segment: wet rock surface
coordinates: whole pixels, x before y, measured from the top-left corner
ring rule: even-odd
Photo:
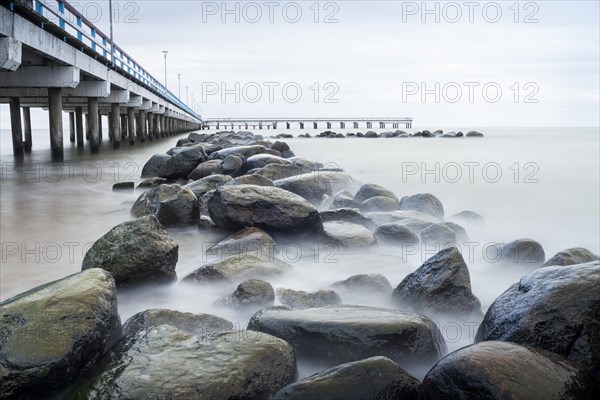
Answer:
[[[330,305],[338,305],[342,303],[342,300],[336,292],[332,290],[321,290],[314,292],[299,291],[282,288],[277,288],[276,292],[278,300],[285,306],[294,309],[302,309],[322,307]]]
[[[215,305],[235,308],[240,309],[244,309],[253,308],[255,312],[258,309],[274,305],[275,295],[274,289],[269,282],[257,279],[249,279],[239,284],[235,291],[230,295],[216,301]]]
[[[431,194],[427,193],[418,194],[404,197],[400,200],[400,210],[412,210],[422,212],[443,220],[444,215],[444,210],[442,202],[438,198]]]
[[[258,255],[265,255],[273,254],[277,244],[271,236],[261,229],[253,227],[249,227],[239,231],[207,249],[207,254],[216,254],[227,255],[251,253]]]
[[[420,244],[419,236],[407,225],[399,223],[389,223],[379,226],[375,231],[375,235],[380,243],[393,244]]]
[[[564,266],[580,264],[596,261],[600,260],[599,256],[584,248],[579,247],[577,248],[572,248],[564,250],[559,252],[544,263],[543,267],[550,266]]]
[[[325,241],[332,244],[346,248],[360,248],[372,246],[377,243],[377,239],[369,229],[362,225],[348,222],[339,221],[323,222],[322,225],[323,235]]]
[[[500,262],[508,266],[518,266],[530,269],[534,269],[542,265],[545,260],[545,253],[541,244],[535,240],[529,239],[518,239],[507,244],[501,247],[500,254]]]
[[[388,279],[384,276],[380,274],[357,274],[359,275],[354,275],[342,281],[334,282],[331,286],[336,290],[342,292],[367,295],[378,295],[382,296],[391,295],[393,289]]]
[[[131,209],[131,214],[137,218],[150,215],[154,215],[164,226],[183,226],[191,224],[199,219],[199,206],[198,199],[191,190],[182,188],[181,186],[173,184],[174,185],[162,185],[144,192],[136,201]]]
[[[370,198],[378,196],[386,197],[394,200],[398,203],[398,199],[395,194],[391,191],[379,185],[373,184],[366,184],[361,186],[353,199],[359,204]]]

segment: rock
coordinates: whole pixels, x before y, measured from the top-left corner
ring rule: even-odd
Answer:
[[[322,223],[322,231],[324,236],[324,240],[335,245],[347,248],[359,248],[368,247],[376,244],[377,240],[371,231],[367,228],[365,226],[353,223],[340,221],[332,221]]]
[[[293,165],[298,167],[303,168],[309,171],[316,171],[324,169],[324,165],[321,163],[308,160],[301,157],[294,157],[289,159],[289,160]]]
[[[359,207],[362,212],[374,212],[383,211],[381,212],[389,211],[398,210],[398,203],[394,200],[388,197],[380,196],[376,196],[368,199],[361,203]]]
[[[419,236],[409,226],[399,223],[389,223],[379,226],[375,231],[375,236],[381,243],[394,244],[419,244]]]
[[[189,139],[195,142],[204,142],[209,136],[209,134],[204,133],[192,132],[188,135],[188,139]]]
[[[274,186],[273,181],[261,175],[255,173],[248,175],[243,175],[235,178],[227,182],[226,182],[224,186],[246,185],[267,186]]]
[[[479,214],[468,210],[460,212],[449,217],[448,220],[455,221],[462,223],[466,223],[478,225],[483,225],[485,222],[485,218]]]
[[[360,294],[381,295],[391,295],[393,289],[388,279],[384,276],[380,274],[358,274],[350,277],[343,281],[337,281],[331,285],[334,289],[351,294],[356,293]]]
[[[526,266],[532,269],[539,267],[545,262],[545,253],[543,248],[539,242],[531,239],[519,239],[502,246],[501,249],[500,262],[507,265],[517,265]]]
[[[356,210],[351,208],[341,208],[336,210],[324,211],[320,212],[322,222],[347,222],[362,225],[370,230],[374,230],[376,226],[370,218],[366,217]]]
[[[400,210],[412,210],[417,211],[431,215],[439,219],[443,219],[444,215],[444,209],[442,203],[438,198],[431,194],[426,193],[426,194],[421,193],[415,195],[403,197],[400,201]]]
[[[364,137],[369,138],[377,138],[378,136],[378,134],[376,132],[372,131],[368,131],[364,136]]]
[[[352,399],[357,400],[388,399],[418,400],[418,386],[420,382],[401,368],[398,364],[385,357],[372,357],[366,359],[340,365],[310,376],[283,388],[273,396],[271,400],[294,400],[313,399],[344,400]]]
[[[234,230],[250,226],[258,227],[265,230],[300,233],[308,231],[321,222],[318,211],[301,197],[295,194],[279,188],[250,185],[219,187],[208,201],[208,208],[210,216],[217,225],[226,229]]]
[[[178,244],[174,242],[154,216],[146,216],[119,224],[95,242],[85,255],[82,265],[82,270],[94,268],[101,268],[111,273],[118,286],[151,282],[156,283],[173,281],[177,279],[175,269],[178,258]]]
[[[432,224],[428,226],[422,230],[420,235],[422,243],[435,244],[441,246],[441,248],[457,243],[456,236],[455,232],[451,229],[445,224],[441,223],[437,224]]]
[[[215,225],[211,218],[205,215],[201,215],[197,222],[197,227],[201,229],[209,229],[216,228],[216,223]]]
[[[317,205],[322,203],[324,196],[331,196],[333,193],[333,188],[332,184],[327,177],[323,174],[311,172],[304,174],[277,180],[274,181],[274,186],[296,194],[302,197],[311,203]]]
[[[162,166],[158,172],[158,176],[169,179],[186,178],[192,173],[199,164],[207,160],[207,156],[202,148],[194,147],[187,147],[167,160]]]
[[[118,182],[120,183],[115,183],[112,187],[112,189],[113,191],[117,191],[134,190],[135,186],[135,183],[133,182]]]
[[[376,225],[381,225],[393,222],[396,222],[404,224],[412,228],[418,234],[425,228],[430,225],[436,223],[440,223],[440,220],[428,214],[416,211],[408,210],[403,211],[379,212],[373,212],[367,213],[367,217],[372,219]]]
[[[430,365],[447,352],[444,339],[434,322],[424,316],[387,309],[357,306],[328,306],[317,308],[298,310],[292,310],[282,307],[272,307],[261,310],[251,318],[248,329],[268,333],[284,340],[293,346],[297,356],[327,365],[335,365],[341,362],[355,361],[374,356],[386,356],[403,366]]]
[[[465,347],[449,355],[441,360],[428,372],[419,388],[419,394],[421,399],[478,399],[485,400],[508,399],[593,399],[592,393],[598,391],[598,383],[593,383],[580,367],[555,354],[543,350],[520,346],[512,343],[491,341]]]
[[[569,266],[559,266],[540,268],[521,278],[520,282],[513,285],[497,298],[489,308],[478,330],[475,341],[500,340],[536,347],[555,352],[584,365],[598,378],[600,378],[600,299],[600,261]]]
[[[78,386],[71,397],[77,399],[83,398],[172,399],[190,399],[195,398],[218,399],[269,399],[277,390],[293,381],[296,370],[292,348],[285,342],[267,335],[258,335],[245,331],[225,332],[214,335],[208,341],[168,325],[159,325],[125,336],[111,352],[106,355],[90,377]]]
[[[192,283],[219,282],[224,282],[232,284],[238,284],[245,280],[270,277],[279,275],[288,271],[292,267],[289,264],[274,257],[258,257],[254,255],[246,254],[232,256],[205,264],[201,267],[185,277],[183,281]]]
[[[267,165],[275,163],[276,164],[289,165],[293,164],[290,161],[284,158],[273,155],[267,154],[259,154],[250,157],[247,159],[244,166],[246,171],[261,168]]]
[[[0,385],[3,399],[22,398],[45,398],[53,391],[63,389],[91,368],[100,358],[104,351],[118,339],[121,333],[121,326],[117,308],[115,284],[109,273],[101,269],[91,269],[35,288],[0,303]]]
[[[275,141],[270,147],[272,149],[282,152],[291,150],[288,144],[284,142],[279,141]]]
[[[398,199],[394,193],[390,191],[379,185],[373,184],[366,184],[361,186],[355,196],[354,200],[359,204],[372,197],[381,196],[390,198],[398,202]]]
[[[224,159],[228,156],[233,155],[237,156],[243,159],[246,159],[254,155],[266,152],[265,151],[265,147],[258,145],[251,146],[238,146],[230,147],[217,151],[213,153],[208,157],[211,159]]]
[[[478,299],[472,294],[469,270],[458,248],[453,247],[443,250],[427,260],[415,271],[404,278],[394,291],[392,297],[395,303],[403,309],[417,313],[430,316],[455,315],[466,316],[481,315],[481,305]]]
[[[451,229],[455,234],[456,240],[459,242],[468,242],[471,240],[470,239],[465,229],[461,226],[455,223],[451,222],[445,222],[444,225]]]
[[[470,131],[464,136],[469,137],[482,137],[485,136],[481,133],[477,131]]]
[[[395,132],[384,132],[379,136],[382,138],[393,138],[398,136],[399,134]]]
[[[218,174],[220,172],[223,161],[221,160],[211,160],[200,163],[189,175],[187,179],[196,180],[201,179],[214,174]]]
[[[297,176],[308,173],[312,173],[312,170],[308,168],[295,165],[279,164],[269,164],[264,167],[257,170],[249,171],[265,177],[273,181]]]
[[[548,260],[543,266],[566,266],[586,263],[600,260],[599,256],[584,248],[577,247],[564,250],[559,252]]]
[[[193,192],[196,197],[201,198],[204,194],[221,186],[233,179],[231,176],[226,175],[214,174],[189,183],[184,186],[183,185],[183,189],[188,189]]]
[[[148,160],[142,169],[141,176],[143,178],[156,177],[161,169],[171,157],[165,154],[155,154]]]
[[[153,188],[159,186],[163,184],[167,184],[168,180],[164,178],[154,177],[156,178],[150,178],[143,181],[138,185],[138,188]]]
[[[197,314],[166,309],[150,309],[138,313],[129,318],[123,325],[123,336],[127,336],[155,326],[164,325],[168,325],[192,334],[200,338],[206,338],[214,334],[226,331],[233,330],[233,323],[225,319],[209,314]]]
[[[342,300],[336,292],[332,290],[321,290],[314,292],[298,291],[282,288],[277,288],[276,292],[278,300],[284,305],[294,309],[301,309],[314,308],[332,305],[337,305],[342,304]]]
[[[257,279],[251,279],[240,283],[234,292],[228,296],[215,302],[215,305],[224,306],[240,309],[245,309],[252,308],[256,310],[264,307],[273,306],[275,297],[275,293],[271,284],[265,281]]]
[[[215,245],[207,249],[206,254],[218,254],[228,256],[228,255],[237,254],[256,253],[265,255],[273,254],[276,243],[271,236],[261,229],[254,227],[247,227],[226,238]]]
[[[233,155],[229,155],[222,161],[221,168],[221,172],[226,175],[235,176],[240,175],[244,161],[241,156]]]
[[[183,188],[178,185],[161,185],[143,193],[136,201],[132,207],[130,212],[135,217],[140,217],[149,215],[153,215],[157,217],[161,224],[165,226],[181,226],[190,224],[196,221],[199,217],[199,206],[198,199],[190,189]]]
[[[354,200],[353,196],[347,192],[343,192],[336,195],[330,208],[332,210],[343,208],[358,208],[358,204]]]

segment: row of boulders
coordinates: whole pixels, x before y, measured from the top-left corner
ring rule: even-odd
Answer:
[[[475,131],[468,131],[466,134],[461,131],[456,132],[452,131],[444,133],[444,130],[437,130],[432,132],[428,130],[418,131],[411,134],[401,130],[389,131],[378,133],[374,131],[368,131],[365,133],[360,132],[354,133],[345,133],[347,134],[332,132],[334,131],[326,130],[314,136],[320,138],[344,138],[348,137],[367,138],[392,138],[423,137],[427,138],[436,137],[457,138],[464,137],[481,137],[485,136],[481,132]],[[308,133],[298,135],[299,138],[309,138],[313,137]],[[287,135],[286,137],[290,138],[294,135]],[[277,138],[283,138],[279,135],[276,135]]]

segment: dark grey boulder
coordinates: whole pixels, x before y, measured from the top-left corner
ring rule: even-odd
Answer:
[[[439,199],[433,195],[428,193],[423,193],[404,197],[400,201],[400,210],[412,210],[417,211],[431,215],[439,219],[443,219],[444,215],[444,210],[443,205]]]
[[[369,138],[376,138],[380,136],[375,132],[373,131],[367,131],[369,132],[365,133],[364,137]]]
[[[3,399],[19,399],[46,398],[54,391],[63,389],[93,367],[105,350],[121,336],[121,326],[117,306],[115,283],[110,274],[104,270],[95,268],[35,288],[0,303],[0,385]]]
[[[440,223],[438,224],[432,224],[428,226],[422,230],[420,235],[422,243],[430,244],[434,244],[442,248],[457,243],[456,234],[452,229],[445,224]]]
[[[265,151],[265,147],[260,145],[253,145],[249,146],[236,146],[225,148],[221,150],[212,153],[209,157],[211,159],[224,159],[230,155],[234,155],[239,157],[243,159],[246,159],[254,155],[266,152]]]
[[[587,367],[596,377],[600,379],[600,261],[568,266],[557,266],[540,268],[521,278],[520,282],[513,285],[497,298],[489,308],[478,330],[475,341],[501,340],[545,349],[562,355]]]
[[[274,395],[272,400],[302,400],[306,399],[321,400],[346,400],[351,399],[356,400],[391,399],[418,400],[418,386],[420,382],[401,368],[398,364],[385,357],[372,357],[363,360],[342,364],[300,380],[283,388]]]
[[[183,186],[183,189],[189,189],[198,199],[208,192],[217,188],[223,185],[234,178],[230,177],[232,176],[218,174],[214,174],[197,180],[189,183]]]
[[[246,171],[254,169],[261,168],[267,165],[275,163],[276,164],[289,165],[293,164],[290,161],[284,158],[273,155],[267,154],[257,154],[246,159],[244,167]]]
[[[453,315],[470,316],[474,315],[481,316],[481,305],[478,299],[473,294],[471,290],[470,274],[467,266],[458,248],[452,247],[443,250],[427,260],[415,271],[404,278],[394,291],[392,297],[394,301],[401,309],[431,316]]]
[[[313,173],[312,169],[303,166],[282,164],[269,164],[262,168],[254,170],[249,171],[249,173],[255,173],[259,175],[263,176],[273,181],[281,179],[289,178],[297,176],[308,173]]]
[[[255,174],[243,175],[235,178],[230,181],[226,182],[224,186],[245,185],[268,186],[274,186],[273,181],[261,175],[254,173]]]
[[[251,185],[238,185],[236,186],[225,186],[219,187],[208,201],[208,210],[211,217],[218,226],[227,229],[236,230],[245,227],[254,226],[269,231],[291,232],[297,234],[308,231],[321,222],[318,211],[300,196],[280,188]]]
[[[165,154],[155,154],[148,160],[142,169],[141,176],[142,178],[146,178],[157,177],[161,168],[162,168],[171,157]]]
[[[244,158],[240,156],[234,155],[229,155],[223,159],[221,166],[221,173],[226,175],[235,176],[240,175],[244,162]]]
[[[322,230],[323,240],[329,243],[346,248],[362,248],[372,246],[377,244],[377,239],[371,231],[363,225],[349,222],[339,221],[322,222]]]
[[[163,164],[158,172],[158,176],[169,179],[186,178],[190,175],[199,164],[207,160],[207,156],[202,148],[195,147],[181,148],[185,149],[170,158]]]
[[[132,207],[130,212],[135,217],[140,217],[150,215],[155,215],[163,226],[181,226],[188,225],[196,221],[199,217],[199,206],[198,199],[191,190],[182,188],[178,185],[161,185],[143,193],[136,201]]]
[[[251,253],[266,256],[273,253],[277,244],[269,234],[259,228],[253,227],[247,227],[224,239],[213,246],[209,247],[206,251],[207,254],[219,254],[225,256],[236,254],[244,254]]]
[[[362,225],[371,230],[375,230],[376,226],[370,218],[366,217],[356,210],[351,208],[341,208],[336,210],[324,211],[320,212],[322,222],[347,222]]]
[[[358,294],[365,295],[363,294],[387,296],[391,295],[393,289],[388,279],[384,276],[380,274],[361,274],[357,275],[354,275],[342,281],[338,281],[330,285],[341,293]]]
[[[593,399],[600,389],[597,381],[592,380],[581,367],[553,353],[539,349],[520,346],[514,343],[491,341],[465,347],[449,355],[441,360],[428,372],[419,388],[419,398],[440,400],[471,399],[491,400],[510,399],[526,399],[536,400],[555,399],[576,400]]]
[[[277,287],[276,292],[278,300],[284,305],[294,309],[302,309],[322,307],[330,305],[337,305],[342,304],[342,300],[336,292],[332,290],[321,290],[313,292],[299,291]]]
[[[307,200],[312,204],[318,205],[322,203],[324,199],[324,196],[331,196],[333,193],[333,185],[325,174],[320,174],[312,172],[304,174],[277,180],[274,181],[274,186],[291,192],[296,194]]]
[[[484,136],[481,132],[475,131],[470,131],[464,136],[469,137],[482,137]]]
[[[270,148],[282,152],[291,150],[289,145],[286,142],[276,141],[272,144],[271,144]]]
[[[565,266],[578,264],[582,264],[594,261],[600,260],[599,256],[584,248],[577,247],[564,250],[559,252],[544,263],[543,267],[550,266]]]
[[[440,223],[440,220],[428,214],[410,210],[405,210],[403,211],[379,212],[369,212],[366,216],[372,219],[375,224],[379,226],[389,223],[400,223],[408,226],[415,231],[415,233],[420,234],[424,229],[432,224]]]
[[[379,185],[373,184],[366,184],[361,186],[353,199],[359,204],[370,198],[378,196],[388,197],[398,202],[398,198],[394,193],[387,189]]]
[[[419,244],[419,236],[415,232],[415,231],[408,226],[400,223],[389,223],[379,226],[375,231],[375,235],[380,243],[395,244]]]
[[[219,173],[221,169],[222,160],[210,160],[201,163],[189,174],[188,179],[195,180],[201,179],[211,175]]]
[[[161,325],[169,325],[181,330],[195,335],[201,338],[206,338],[211,335],[233,329],[233,323],[225,319],[209,314],[197,314],[166,309],[149,309],[138,313],[127,319],[123,325],[123,336],[133,334],[149,328]]]
[[[500,262],[506,265],[512,265],[526,267],[532,269],[540,267],[545,262],[545,253],[541,244],[535,240],[529,239],[518,239],[507,244],[501,247],[500,252]]]
[[[188,135],[188,139],[189,139],[195,142],[204,142],[209,136],[209,134],[204,133],[192,132]]]
[[[381,212],[397,210],[398,208],[398,204],[395,200],[388,197],[380,196],[376,196],[368,199],[361,203],[359,207],[361,211],[365,213],[370,212]]]
[[[239,331],[218,333],[207,340],[169,325],[159,325],[125,336],[102,360],[87,379],[81,382],[70,397],[76,399],[100,398],[105,399],[125,398],[130,399],[192,399],[196,398],[217,399],[268,399],[282,387],[292,382],[296,373],[295,360],[291,346],[281,340],[265,334],[259,335],[253,332]]]
[[[444,225],[451,229],[455,234],[456,240],[459,242],[469,242],[470,240],[466,230],[460,225],[453,222],[445,222]]]
[[[178,258],[178,246],[162,227],[158,220],[153,216],[147,216],[119,224],[95,242],[85,255],[82,265],[82,270],[94,268],[101,268],[111,273],[118,285],[130,285],[142,283],[152,283],[171,282],[177,279],[175,269]]]
[[[220,299],[215,302],[215,305],[220,306],[230,307],[243,310],[250,309],[254,311],[264,307],[273,306],[275,298],[275,293],[271,284],[265,281],[257,279],[251,279],[240,283],[234,292],[225,298]]]
[[[357,306],[329,306],[317,308],[300,310],[291,310],[284,307],[273,307],[264,309],[258,312],[251,318],[248,329],[264,332],[280,338],[291,344],[298,356],[321,364],[333,366],[341,362],[355,361],[374,356],[385,356],[397,362],[403,367],[419,365],[430,365],[446,353],[445,342],[439,330],[433,321],[424,316],[387,309]]]
[[[112,190],[115,191],[130,191],[134,190],[135,186],[134,182],[128,181],[130,182],[122,182],[116,183],[112,186]]]
[[[164,178],[154,177],[156,178],[150,178],[143,181],[138,185],[138,188],[145,188],[143,189],[157,187],[163,184],[168,184],[168,180]]]
[[[330,208],[332,210],[343,208],[358,208],[358,204],[354,201],[354,197],[350,193],[346,192],[343,192],[335,195],[334,199]]]

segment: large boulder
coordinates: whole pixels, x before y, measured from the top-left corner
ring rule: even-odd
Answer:
[[[391,295],[393,289],[388,279],[384,276],[380,274],[358,274],[350,277],[345,280],[334,282],[331,286],[342,293],[365,295],[386,296]]]
[[[393,244],[397,244],[401,245],[406,244],[419,244],[419,236],[409,226],[399,223],[388,223],[380,226],[376,229],[374,234],[381,243]]]
[[[379,196],[387,197],[394,200],[394,201],[398,202],[397,196],[391,191],[379,185],[375,184],[366,184],[361,186],[355,195],[354,200],[359,204],[370,198],[374,197]]]
[[[419,388],[420,399],[452,400],[463,399],[498,400],[503,399],[529,399],[534,400],[557,399],[574,400],[595,398],[600,388],[580,366],[548,351],[520,346],[514,343],[491,341],[462,348],[439,361],[426,375]]]
[[[242,167],[244,163],[243,156],[238,156],[233,154],[226,157],[222,160],[221,169],[221,173],[232,176],[237,176],[241,173]]]
[[[322,400],[354,400],[391,399],[418,400],[418,386],[420,382],[401,368],[398,364],[385,357],[372,357],[366,359],[339,365],[308,377],[283,388],[274,395],[272,400],[303,400],[307,399]]]
[[[485,224],[485,218],[481,215],[475,212],[469,210],[465,210],[448,217],[448,220],[453,221],[460,223],[475,225],[481,225]]]
[[[199,217],[199,206],[198,199],[191,190],[174,184],[170,185],[164,184],[144,192],[136,201],[131,208],[131,214],[135,217],[141,217],[151,215],[155,215],[163,226],[181,226],[188,225],[196,221]]]
[[[249,279],[239,284],[233,293],[223,298],[216,301],[215,305],[235,308],[240,309],[246,309],[253,308],[255,312],[258,309],[274,305],[275,295],[274,289],[271,284],[265,281],[258,279]]]
[[[254,155],[266,152],[265,151],[265,147],[260,145],[253,145],[249,146],[238,146],[230,147],[211,153],[209,157],[211,159],[224,159],[231,155],[237,156],[243,159],[246,159]]]
[[[164,154],[155,154],[150,158],[142,168],[141,177],[144,178],[148,178],[157,177],[161,168],[162,168],[171,157],[171,156]]]
[[[467,137],[484,137],[484,136],[481,132],[475,131],[470,131],[464,136]]]
[[[123,325],[123,335],[126,336],[155,326],[164,325],[169,325],[202,338],[218,333],[231,330],[233,329],[233,323],[225,319],[209,314],[197,314],[166,309],[149,309],[138,313],[127,319]]]
[[[275,163],[276,164],[289,165],[293,164],[289,160],[275,155],[267,154],[258,154],[250,157],[246,159],[245,164],[245,170],[250,170],[264,167],[267,165]]]
[[[512,265],[526,267],[530,269],[534,269],[539,267],[545,262],[545,253],[541,244],[535,240],[529,239],[518,239],[507,244],[501,247],[500,252],[500,263],[507,265]]]
[[[544,263],[543,267],[550,266],[564,266],[588,263],[589,262],[596,261],[600,260],[599,256],[584,248],[577,247],[564,250],[559,252]]]
[[[46,398],[52,391],[62,389],[91,368],[99,359],[105,350],[117,340],[121,333],[120,319],[118,314],[115,284],[109,273],[101,269],[91,269],[35,288],[0,303],[0,385],[3,399],[22,398]]]
[[[367,228],[365,226],[349,222],[337,221],[331,221],[322,223],[322,230],[321,234],[326,242],[338,246],[346,248],[362,248],[372,246],[377,244],[377,240],[373,233]]]
[[[362,225],[367,228],[371,230],[376,230],[376,225],[370,218],[366,217],[356,210],[352,208],[340,208],[334,210],[324,211],[320,212],[321,220],[323,222],[345,222]]]
[[[219,254],[225,256],[236,254],[241,254],[252,253],[260,255],[265,255],[274,254],[274,249],[277,244],[271,236],[260,228],[253,227],[243,228],[243,229],[228,237],[213,246],[209,247],[206,252],[208,254]]]
[[[119,224],[95,242],[85,255],[82,265],[82,270],[94,268],[101,268],[111,273],[118,285],[130,285],[144,283],[153,283],[170,282],[177,279],[175,269],[178,258],[178,246],[162,227],[158,220],[153,216],[147,216]]]
[[[277,288],[276,292],[278,300],[284,305],[294,309],[301,309],[314,308],[332,305],[337,305],[342,304],[342,300],[336,292],[332,290],[321,290],[314,292],[298,291],[290,289],[281,288]]]
[[[185,147],[179,152],[167,160],[161,167],[158,172],[158,176],[169,179],[186,178],[190,175],[199,164],[207,160],[207,155],[201,147]]]
[[[398,204],[395,200],[388,197],[382,196],[376,196],[368,199],[362,202],[359,207],[361,211],[365,213],[372,212],[380,212],[393,211],[398,209]]]
[[[395,303],[403,309],[432,316],[445,315],[481,315],[481,305],[478,299],[472,294],[469,270],[458,248],[452,247],[443,250],[427,260],[415,271],[404,278],[394,291],[392,296]]]
[[[188,179],[195,180],[201,179],[211,175],[219,173],[221,169],[222,160],[210,160],[201,163],[189,174]]]
[[[513,285],[497,298],[489,308],[478,330],[475,341],[502,340],[541,348],[555,352],[584,365],[600,380],[600,261],[590,263],[568,266],[559,266],[540,268],[521,278],[520,282]]]
[[[331,196],[333,193],[333,188],[332,184],[324,174],[316,173],[313,172],[277,180],[274,181],[274,186],[294,193],[304,198],[312,204],[318,205],[322,203],[325,196]]]
[[[224,186],[245,185],[269,186],[274,186],[273,181],[261,175],[254,173],[255,174],[243,175],[235,178],[227,182],[226,182]]]
[[[441,223],[436,224],[432,224],[424,228],[421,232],[420,236],[423,243],[430,244],[435,244],[441,247],[447,247],[448,245],[457,244],[456,234],[454,230],[453,230],[445,224]]]
[[[400,223],[408,226],[418,234],[429,225],[442,222],[440,220],[428,214],[416,211],[408,210],[401,211],[379,212],[371,212],[366,215],[367,217],[371,218],[376,225],[381,225],[394,222]]]
[[[385,356],[397,362],[403,367],[419,365],[430,365],[446,353],[446,348],[444,340],[438,328],[433,321],[424,316],[387,309],[357,306],[329,306],[317,308],[300,310],[291,310],[284,307],[272,307],[259,311],[251,318],[248,329],[264,332],[283,339],[292,345],[298,356],[319,363],[331,366],[341,362],[355,361],[374,356]]]
[[[357,208],[359,205],[354,201],[354,197],[349,193],[344,191],[339,193],[334,196],[333,201],[330,207],[331,210],[339,209],[344,208]]]
[[[240,331],[218,333],[207,340],[169,325],[160,325],[127,335],[105,356],[89,377],[78,385],[71,397],[75,399],[109,398],[146,399],[183,399],[202,398],[218,400],[235,399],[268,399],[282,387],[292,382],[296,371],[294,355],[291,346],[283,341],[268,335],[258,335],[252,332]]]
[[[312,173],[311,169],[307,167],[295,165],[279,164],[269,164],[262,168],[249,171],[265,177],[273,181],[297,176],[308,173]]]
[[[400,201],[400,210],[412,210],[422,212],[443,220],[444,215],[444,210],[443,205],[439,199],[433,195],[428,193],[422,193],[403,197]]]
[[[226,229],[234,230],[250,226],[254,226],[266,230],[286,232],[301,233],[308,231],[321,222],[318,211],[303,198],[295,194],[279,188],[249,185],[219,187],[208,201],[208,209],[210,216],[217,225]]]
[[[210,191],[222,186],[233,178],[227,175],[214,174],[189,183],[183,186],[183,189],[187,189],[191,190],[198,199]]]
[[[235,255],[222,259],[208,263],[204,265],[185,277],[182,281],[191,283],[224,282],[234,284],[238,284],[245,280],[252,279],[276,276],[288,271],[292,267],[289,264],[276,258],[264,256],[257,256],[246,253]]]

